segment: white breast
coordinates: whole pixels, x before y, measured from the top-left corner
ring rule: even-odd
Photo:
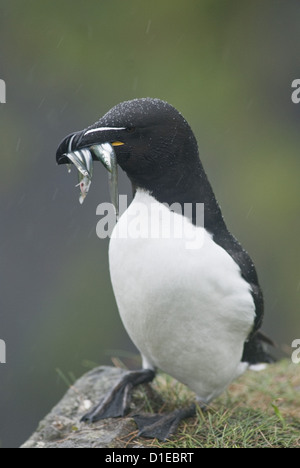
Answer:
[[[161,369],[187,385],[195,392],[202,401],[207,402],[220,394],[232,380],[238,376],[246,367],[240,363],[244,343],[253,325],[255,313],[254,304],[248,283],[241,276],[239,268],[226,251],[216,244],[204,228],[196,227],[186,218],[174,213],[159,203],[146,192],[138,191],[132,203],[120,219],[113,232],[110,243],[109,254],[111,278],[119,311],[126,330],[148,364]],[[172,223],[173,238],[166,238],[169,234],[168,223]],[[191,239],[198,242],[198,248],[191,248]],[[157,238],[159,224],[163,235]],[[184,232],[178,239],[177,232]]]

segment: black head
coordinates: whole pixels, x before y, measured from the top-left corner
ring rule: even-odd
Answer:
[[[113,145],[117,156],[117,161],[120,166],[127,174],[134,186],[146,189],[155,195],[157,191],[169,192],[180,187],[185,192],[191,183],[191,177],[198,173],[201,167],[198,154],[197,143],[191,128],[181,114],[173,107],[167,103],[158,99],[143,98],[121,103],[114,107],[97,122],[83,131],[74,133],[64,139],[57,151],[57,160],[59,164],[67,163],[64,153],[107,142]]]

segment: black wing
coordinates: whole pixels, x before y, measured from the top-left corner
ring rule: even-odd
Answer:
[[[259,284],[255,266],[249,255],[227,229],[214,234],[214,241],[219,245],[224,248],[239,266],[241,270],[242,277],[249,283],[251,289],[251,293],[254,301],[256,314],[252,330],[244,346],[244,350],[242,358],[242,362],[248,362],[252,364],[264,362],[274,362],[274,358],[269,355],[267,350],[267,346],[272,344],[271,340],[264,336],[259,330],[262,324],[264,312],[264,303],[262,291]]]

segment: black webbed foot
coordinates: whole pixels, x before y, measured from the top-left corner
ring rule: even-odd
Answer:
[[[168,414],[141,415],[134,415],[133,417],[138,427],[139,431],[138,436],[149,438],[156,438],[162,441],[164,441],[170,437],[176,430],[179,424],[183,419],[195,416],[196,414],[196,405],[191,405],[190,407],[176,410]]]
[[[155,372],[149,368],[136,371],[130,371],[126,373],[109,393],[93,408],[81,418],[81,421],[88,422],[95,422],[101,419],[121,417],[124,416],[128,408],[130,401],[132,388],[137,385],[149,382],[153,380],[155,376]]]

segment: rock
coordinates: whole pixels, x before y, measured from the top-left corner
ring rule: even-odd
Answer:
[[[134,422],[131,418],[121,418],[101,420],[93,424],[87,424],[79,421],[81,418],[90,408],[101,400],[109,389],[119,380],[125,371],[119,368],[107,367],[102,366],[94,369],[84,375],[70,388],[62,399],[40,423],[36,431],[20,448],[111,448],[124,447],[129,435],[136,430],[136,426]]]

